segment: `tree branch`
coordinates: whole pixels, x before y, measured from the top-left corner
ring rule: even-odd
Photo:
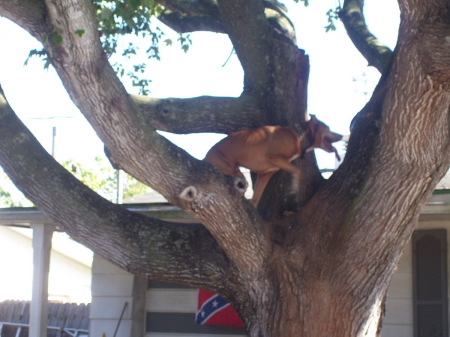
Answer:
[[[144,96],[132,96],[133,100],[150,125],[159,130],[180,134],[208,132],[228,134],[237,130],[253,128],[261,126],[266,124],[264,120],[258,117],[260,113],[253,97],[249,95],[244,95],[239,98],[205,96],[185,99],[174,98],[166,99],[157,99]]]
[[[188,16],[177,12],[166,10],[158,16],[158,19],[168,26],[174,30],[179,33],[186,33],[198,31],[208,31],[218,33],[225,33],[224,28],[220,21],[216,17],[196,15],[192,15]]]
[[[156,133],[141,117],[132,101],[108,61],[101,46],[97,30],[94,8],[90,2],[75,0],[71,1],[48,1],[48,12],[55,30],[62,37],[56,43],[54,39],[45,40],[45,46],[50,59],[72,99],[94,128],[118,164],[125,170],[143,182],[158,189],[167,199],[175,202],[181,189],[189,182],[186,166],[189,156],[183,151],[174,146]],[[144,167],[132,164],[126,159],[130,155],[141,160]],[[177,175],[180,186],[174,186],[174,181],[166,174],[172,171]],[[159,174],[149,177],[146,171],[150,166]],[[84,32],[82,36],[78,36],[75,32],[81,28]],[[195,161],[189,164],[195,166]],[[169,168],[178,168],[173,170]]]
[[[258,271],[263,265],[270,251],[267,237],[261,221],[253,207],[239,195],[239,191],[234,188],[234,179],[221,174],[209,164],[196,160],[161,136],[146,122],[129,96],[110,65],[100,45],[94,8],[89,1],[79,0],[47,0],[49,22],[53,25],[47,34],[58,34],[58,39],[49,39],[44,41],[49,57],[70,96],[93,127],[108,149],[112,160],[127,172],[142,182],[152,187],[165,196],[168,200],[184,209],[202,222],[217,241],[227,256],[237,268]],[[76,33],[83,30],[82,36]],[[40,197],[35,193],[35,200]]]
[[[259,0],[249,0],[245,1],[235,0],[219,0],[218,2],[221,16],[227,32],[232,42],[243,68],[245,72],[244,89],[257,92],[261,94],[264,93],[270,79],[269,68],[269,53],[270,27],[265,15],[263,3]]]
[[[254,95],[259,104],[261,111],[259,115],[263,118],[265,123],[272,125],[277,125],[289,123],[293,124],[299,119],[289,120],[286,116],[294,115],[303,120],[302,111],[306,105],[306,101],[302,95],[305,87],[304,75],[308,73],[307,59],[303,53],[299,51],[295,43],[295,31],[291,22],[287,17],[285,7],[275,0],[267,1],[253,0],[249,1],[229,0],[218,1],[223,23],[232,42],[244,70],[244,94]],[[280,92],[291,94],[295,92],[296,99],[292,101],[284,97],[278,101]],[[298,74],[296,81],[286,81],[286,78],[290,78]],[[293,48],[299,53],[298,57],[292,57]],[[287,70],[292,72],[286,76],[279,76]],[[286,102],[292,102],[292,106],[286,106]]]
[[[296,45],[296,37],[294,25],[293,23],[287,14],[287,7],[283,4],[276,0],[265,0],[264,3],[266,16],[270,24],[276,33],[288,39],[292,44]]]
[[[168,0],[159,2],[168,8],[158,16],[161,21],[179,33],[199,31],[210,31],[220,33],[226,33],[226,29],[223,25],[216,2],[214,1],[179,1]],[[265,15],[275,31],[295,42],[295,34],[293,25],[286,13],[287,11],[286,7],[277,0],[265,0],[263,2],[265,9]]]
[[[191,15],[209,16],[214,17],[219,17],[219,14],[217,5],[217,1],[213,0],[158,0],[156,1],[171,11],[190,16]]]
[[[24,28],[32,35],[37,38],[41,39],[45,34],[48,29],[46,18],[45,4],[43,0],[18,1],[18,2],[6,0],[0,0],[0,11],[1,15],[14,21],[15,23]]]
[[[159,15],[158,19],[179,33],[183,33],[197,31],[210,31],[220,33],[224,33],[224,28],[221,22],[217,4],[213,1],[198,1],[162,0],[158,2],[167,8],[164,12]]]
[[[24,194],[32,200],[59,226],[75,239],[126,270],[143,273],[154,279],[194,284],[202,284],[208,287],[223,287],[229,265],[225,256],[207,230],[201,225],[169,223],[132,212],[118,205],[113,204],[102,198],[80,182],[53,159],[38,142],[28,129],[20,121],[7,103],[0,87],[0,160],[0,164],[8,175]]]
[[[363,12],[364,0],[345,0],[343,8],[339,14],[349,36],[355,46],[367,60],[370,66],[375,66],[382,74],[392,60],[392,51],[372,34],[368,29]]]

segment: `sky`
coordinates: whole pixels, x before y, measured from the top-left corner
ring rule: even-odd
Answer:
[[[103,146],[87,122],[71,101],[53,69],[44,70],[42,61],[37,58],[32,58],[26,67],[24,63],[30,50],[41,48],[40,44],[19,27],[4,18],[0,18],[0,82],[12,107],[48,151],[51,152],[53,130],[56,126],[55,152],[57,159],[71,159],[91,165],[95,156],[103,156]],[[341,24],[337,22],[337,31],[326,33],[324,27],[327,23],[326,11],[338,5],[338,0],[310,0],[310,6],[306,8],[301,4],[296,4],[288,0],[290,18],[296,24],[298,44],[309,55],[311,67],[309,85],[308,112],[315,115],[329,125],[333,131],[348,135],[350,121],[368,99],[379,78],[378,72],[372,68],[353,46]],[[242,90],[243,71],[236,56],[228,57],[232,52],[232,46],[225,34],[203,33],[190,34],[193,44],[188,53],[184,53],[175,42],[172,47],[160,46],[161,61],[151,60],[147,61],[148,77],[153,81],[150,85],[151,96],[162,98],[169,97],[191,97],[203,95],[239,96]],[[399,21],[398,7],[395,0],[366,0],[366,19],[372,32],[391,48],[395,47]],[[170,136],[170,140],[183,147],[195,157],[202,159],[209,148],[224,135],[210,135]],[[320,166],[324,168],[334,168],[334,155],[316,150]],[[137,89],[125,81],[125,85],[130,93],[137,93]],[[166,36],[176,40],[176,34],[167,31]],[[337,149],[342,152],[342,144]],[[123,42],[124,48],[128,42]]]

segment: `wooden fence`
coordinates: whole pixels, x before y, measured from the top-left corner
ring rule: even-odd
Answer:
[[[47,337],[64,337],[87,336],[89,327],[89,304],[75,304],[49,303],[48,324],[48,332]],[[24,301],[5,301],[0,303],[0,337],[28,337],[28,330],[30,306],[30,302]]]

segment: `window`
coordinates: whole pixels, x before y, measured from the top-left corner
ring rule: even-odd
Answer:
[[[446,230],[421,230],[414,232],[412,240],[413,248],[413,295],[414,337],[448,337],[447,300],[447,237]]]

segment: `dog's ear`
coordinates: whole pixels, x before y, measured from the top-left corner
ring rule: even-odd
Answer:
[[[318,123],[320,123],[321,122],[317,119],[316,115],[310,114],[310,119],[306,122],[309,126],[310,131],[311,130],[315,130],[316,127]]]
[[[319,146],[317,146],[316,131],[316,127],[320,122],[315,115],[311,114],[310,113],[310,118],[306,123],[310,132],[312,132],[312,137],[313,141],[305,150],[305,152],[309,152],[313,150],[315,148]]]

